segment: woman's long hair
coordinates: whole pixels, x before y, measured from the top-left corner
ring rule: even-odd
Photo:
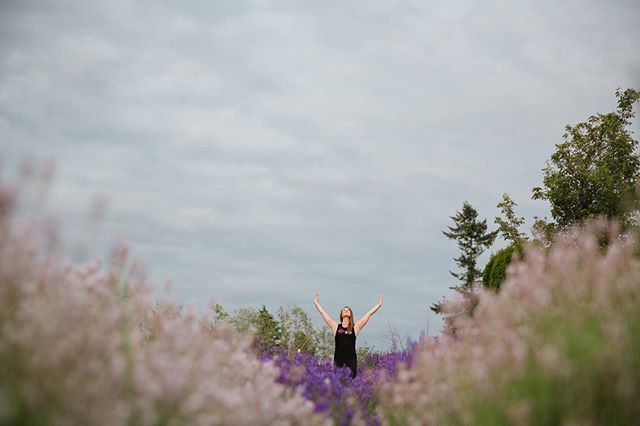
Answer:
[[[353,333],[354,329],[354,319],[353,312],[351,308],[347,306],[345,306],[349,311],[350,315],[349,318],[349,322],[347,328],[347,333]],[[342,308],[340,311],[340,323],[342,323],[343,316],[342,315]]]

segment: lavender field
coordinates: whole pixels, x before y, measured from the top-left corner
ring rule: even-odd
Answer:
[[[151,300],[148,284],[124,246],[117,246],[105,267],[99,260],[89,265],[71,265],[58,253],[55,234],[35,221],[16,220],[15,212],[21,201],[20,189],[5,182],[0,185],[0,424],[43,425],[301,425],[326,424],[349,425],[499,424],[632,425],[640,418],[640,268],[632,237],[620,238],[615,226],[601,222],[563,234],[550,249],[528,246],[523,260],[509,267],[509,275],[500,292],[478,289],[473,314],[467,316],[469,300],[452,297],[443,303],[447,323],[438,338],[424,338],[403,352],[370,353],[359,361],[358,377],[351,380],[347,370],[334,370],[331,361],[309,355],[256,346],[251,335],[237,333],[227,324],[215,322],[210,315],[181,310],[170,301]]]
[[[464,0],[454,2],[401,0],[303,2],[286,0],[151,1],[23,0],[0,3],[0,426],[640,426],[640,122],[636,116],[640,101],[640,1]]]

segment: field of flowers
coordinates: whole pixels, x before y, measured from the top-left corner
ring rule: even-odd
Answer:
[[[449,325],[456,333],[444,333],[437,342],[423,341],[414,353],[412,367],[398,373],[397,379],[386,383],[379,394],[384,420],[392,424],[422,424],[621,425],[637,424],[640,417],[640,279],[640,267],[633,242],[620,236],[615,226],[597,221],[582,229],[574,229],[559,237],[549,252],[530,247],[525,252],[524,260],[512,266],[500,292],[480,291],[473,316],[459,315],[466,310],[464,299],[450,300],[445,307]]]
[[[481,424],[637,425],[640,414],[640,267],[631,238],[620,238],[615,227],[600,222],[564,234],[550,250],[527,247],[523,261],[513,265],[499,293],[479,289],[472,316],[466,315],[468,300],[452,298],[444,304],[448,326],[437,339],[424,338],[405,352],[371,354],[360,361],[357,379],[351,380],[345,370],[335,371],[331,363],[302,353],[291,355],[273,350],[257,350],[250,336],[237,334],[229,325],[217,323],[206,313],[183,312],[170,302],[151,300],[148,282],[129,258],[126,246],[116,247],[108,264],[71,265],[58,254],[56,236],[36,222],[16,221],[15,210],[21,199],[18,190],[0,182],[0,424],[41,425],[370,425]]]
[[[215,325],[207,315],[198,316],[192,312],[180,313],[174,304],[164,302],[151,303],[148,285],[134,263],[129,261],[126,246],[115,247],[109,267],[103,269],[99,262],[86,266],[71,266],[57,255],[55,236],[35,223],[15,224],[12,218],[20,194],[6,185],[0,184],[0,424],[41,425],[182,425],[331,424],[330,419],[314,411],[314,404],[303,397],[301,391],[278,383],[279,369],[271,363],[261,361],[251,349],[251,338],[237,334],[229,325]]]
[[[377,395],[377,387],[391,378],[399,365],[410,365],[412,349],[400,352],[378,353],[367,354],[360,364],[357,377],[352,380],[349,368],[334,369],[332,362],[328,360],[322,361],[313,356],[302,353],[288,355],[283,351],[273,354],[266,351],[261,357],[262,361],[272,362],[281,369],[277,381],[293,388],[301,388],[306,399],[313,401],[316,412],[322,413],[333,419],[335,424],[341,425],[356,424],[379,425],[380,421],[376,412],[378,400]]]

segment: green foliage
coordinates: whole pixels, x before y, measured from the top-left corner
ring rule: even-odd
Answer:
[[[534,236],[531,242],[535,245],[540,248],[548,248],[551,246],[553,239],[556,234],[558,230],[558,225],[553,222],[549,222],[546,217],[542,219],[538,217],[534,217],[534,222],[532,228],[532,232]]]
[[[357,354],[357,358],[361,364],[366,359],[366,355],[370,354],[374,352],[374,348],[372,346],[366,345],[359,345],[356,350]],[[365,365],[366,364],[362,364],[363,369]]]
[[[315,329],[309,316],[302,308],[294,306],[287,309],[281,308],[277,311],[283,333],[283,347],[289,351],[299,351],[311,354],[314,354],[315,350],[314,345]]]
[[[216,303],[213,309],[214,313],[214,321],[217,322],[219,321],[226,322],[230,321],[231,317],[230,316],[224,309],[221,304]]]
[[[499,226],[498,231],[506,241],[510,241],[513,243],[520,243],[527,240],[528,236],[517,229],[525,222],[523,217],[515,217],[514,208],[518,205],[510,198],[508,194],[504,193],[501,201],[497,205],[501,212],[503,218],[499,216],[495,218],[495,223]]]
[[[486,219],[481,221],[477,219],[478,213],[469,203],[464,201],[462,211],[456,212],[456,216],[451,216],[454,222],[454,227],[448,227],[449,231],[443,231],[443,234],[449,238],[458,241],[458,246],[462,252],[460,256],[454,259],[458,267],[462,269],[461,273],[449,272],[456,278],[462,282],[462,287],[469,287],[477,278],[481,276],[481,271],[476,268],[477,259],[487,247],[491,246],[497,235],[497,231],[491,232],[487,232],[487,226]]]
[[[280,336],[281,338],[280,326],[271,313],[267,310],[264,304],[258,313],[257,334],[262,340],[264,342],[271,346],[275,347],[280,344]]]
[[[506,277],[506,270],[512,260],[515,252],[517,257],[522,257],[522,246],[518,243],[514,243],[509,246],[500,250],[491,256],[489,261],[483,271],[483,287],[499,290]]]
[[[627,128],[635,114],[631,106],[640,99],[640,92],[629,88],[622,93],[619,88],[615,93],[618,100],[617,111],[591,116],[586,122],[565,126],[564,142],[556,145],[557,149],[544,169],[543,188],[537,187],[533,188],[533,199],[548,200],[551,204],[551,213],[558,226],[562,228],[599,216],[618,220],[626,227],[631,223],[633,214],[638,211],[636,184],[640,176],[640,159],[636,151],[638,141],[632,138],[631,133]]]
[[[482,277],[483,284],[486,288],[487,287],[491,277],[491,274],[492,270],[496,257],[493,253],[488,262],[483,270]]]
[[[321,359],[332,359],[334,354],[335,339],[333,335],[330,330],[326,327],[322,327],[316,330],[317,334],[315,340],[315,355]]]
[[[216,304],[214,308],[214,322],[223,321],[230,323],[238,333],[253,333],[256,337],[254,344],[262,349],[266,348],[283,348],[289,353],[302,352],[320,357],[327,360],[333,356],[334,346],[334,340],[329,329],[325,327],[315,328],[308,314],[301,308],[297,306],[279,307],[275,316],[270,313],[264,305],[259,309],[245,307],[238,309],[231,315],[227,313],[221,305]]]
[[[248,308],[244,307],[236,310],[230,318],[229,321],[239,333],[257,333],[259,326],[260,316],[258,310],[254,308]]]
[[[232,315],[228,314],[220,304],[216,304],[214,308],[215,322],[221,321],[231,323],[238,333],[251,333],[255,335],[256,339],[253,345],[260,345],[265,343],[270,347],[276,347],[280,346],[281,333],[279,325],[273,316],[264,305],[259,310],[254,308],[241,308],[236,310]]]
[[[302,352],[317,356],[321,358],[327,359],[333,356],[334,344],[333,337],[328,329],[323,326],[319,329],[314,326],[308,314],[301,308],[297,306],[290,306],[286,308],[282,307],[278,308],[277,317],[281,335],[280,346],[289,353]]]

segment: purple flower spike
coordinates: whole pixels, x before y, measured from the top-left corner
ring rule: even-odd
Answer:
[[[376,384],[380,378],[387,378],[392,377],[397,366],[401,364],[410,365],[415,343],[405,351],[385,353],[370,353],[359,363],[357,376],[351,379],[351,371],[346,367],[336,369],[331,361],[321,360],[311,355],[303,353],[288,354],[284,351],[272,349],[261,354],[260,359],[265,362],[270,361],[280,369],[280,374],[277,381],[293,388],[301,387],[303,397],[313,402],[315,412],[322,413],[331,418],[338,425],[349,425],[357,417],[363,419],[367,425],[380,426],[380,420],[376,417],[377,396]]]

